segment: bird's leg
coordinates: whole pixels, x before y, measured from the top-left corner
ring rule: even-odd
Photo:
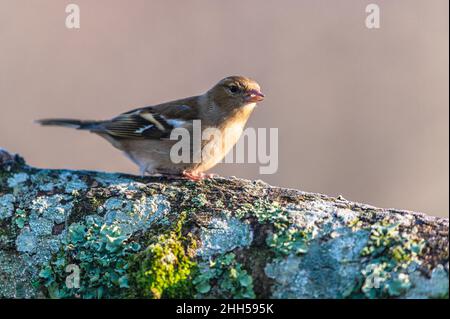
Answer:
[[[140,175],[142,178],[145,177],[146,171],[147,173],[148,165],[140,165],[139,168]]]

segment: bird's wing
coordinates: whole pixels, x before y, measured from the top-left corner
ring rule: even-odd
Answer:
[[[134,139],[161,139],[168,138],[173,128],[185,126],[187,122],[195,118],[190,106],[181,104],[177,105],[172,104],[165,107],[148,107],[136,109],[122,114],[109,121],[103,122],[101,126],[102,133],[105,133],[117,138]]]

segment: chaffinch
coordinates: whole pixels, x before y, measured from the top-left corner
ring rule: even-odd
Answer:
[[[244,127],[256,104],[264,99],[259,86],[254,80],[241,76],[231,76],[223,79],[203,95],[195,96],[151,106],[135,109],[108,120],[102,121],[86,121],[70,119],[47,119],[36,121],[42,125],[61,126],[90,131],[108,140],[113,146],[122,151],[135,163],[139,166],[141,175],[146,173],[155,174],[181,175],[195,180],[210,176],[203,173],[216,165],[237,142],[243,131]],[[179,141],[169,138],[175,128],[184,128],[193,136],[195,120],[200,120],[202,133],[207,129],[214,129],[221,133],[208,152],[204,152],[206,145],[211,141],[211,137],[201,141],[200,145],[201,159],[193,162],[194,153],[193,140],[189,140],[191,161],[176,163],[171,159],[171,148]]]

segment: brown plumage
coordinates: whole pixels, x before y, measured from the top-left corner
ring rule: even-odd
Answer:
[[[231,76],[222,80],[204,94],[187,98],[132,110],[107,121],[86,121],[67,119],[47,119],[38,121],[41,125],[61,126],[90,131],[105,138],[115,147],[122,151],[134,162],[140,167],[141,174],[149,173],[176,174],[182,174],[190,178],[196,179],[204,176],[203,172],[217,164],[235,144],[239,138],[247,121],[257,102],[262,101],[264,97],[258,84],[254,81],[248,78],[240,76]],[[171,148],[178,141],[168,139],[175,128],[185,128],[193,136],[193,120],[200,120],[203,133],[207,129],[216,129],[223,133],[221,141],[215,141],[214,152],[201,158],[201,162],[175,163],[171,160],[170,153]],[[201,151],[213,138],[201,142]],[[194,156],[193,149],[193,140],[190,140],[191,160]]]

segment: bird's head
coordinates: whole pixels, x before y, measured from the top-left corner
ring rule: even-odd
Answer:
[[[233,109],[237,109],[248,105],[252,105],[263,100],[265,95],[261,93],[260,85],[255,81],[249,78],[241,76],[231,76],[223,79],[207,92],[213,102],[222,107],[230,110]]]

